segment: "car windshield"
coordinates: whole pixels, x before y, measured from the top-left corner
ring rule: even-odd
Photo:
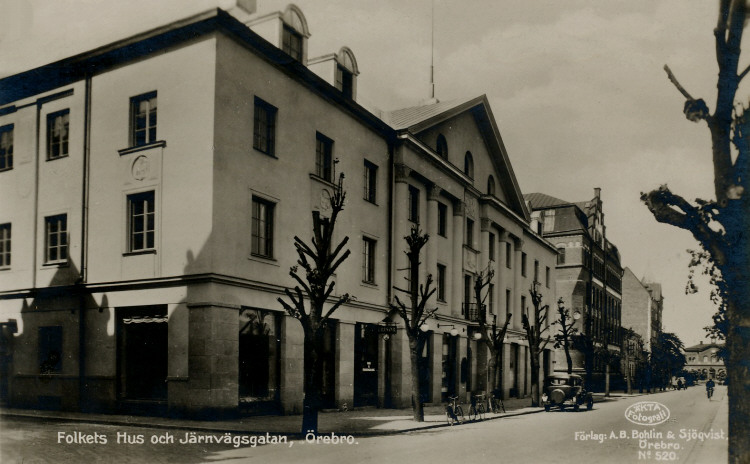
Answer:
[[[556,385],[554,386],[561,385],[566,385],[567,381],[567,379],[553,378],[551,379],[550,380],[550,385]]]

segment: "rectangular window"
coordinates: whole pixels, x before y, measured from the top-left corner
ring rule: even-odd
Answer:
[[[566,248],[563,246],[558,246],[557,249],[558,253],[557,258],[557,263],[558,265],[565,264],[566,258],[565,260],[565,256]]]
[[[68,243],[67,218],[66,214],[45,217],[45,263],[49,264],[65,262],[68,257]]]
[[[474,221],[470,219],[467,218],[466,223],[465,241],[465,245],[473,248],[473,231]]]
[[[9,267],[11,264],[11,226],[10,222],[5,224],[0,224],[0,268]]]
[[[489,234],[488,253],[489,260],[494,262],[495,260],[495,234],[490,232]]]
[[[325,180],[331,182],[333,181],[333,141],[317,131],[316,136],[316,175]]]
[[[275,155],[275,131],[277,108],[255,96],[254,119],[253,147],[257,150],[269,155]]]
[[[526,277],[527,275],[527,265],[526,267],[527,261],[527,257],[526,253],[522,253],[521,258],[521,272],[522,276]]]
[[[374,284],[375,282],[375,253],[376,241],[367,237],[363,237],[363,259],[362,263],[363,277],[363,282]]]
[[[467,312],[466,314],[468,314],[469,307],[472,300],[472,279],[471,275],[465,274],[464,277],[464,305]]]
[[[38,328],[38,358],[40,369],[40,374],[57,374],[62,372],[62,361],[63,357],[62,346],[62,326],[43,326]]]
[[[149,144],[156,141],[157,115],[157,93],[155,91],[131,98],[131,146],[139,146]]]
[[[335,83],[335,87],[343,93],[345,97],[352,98],[353,96],[353,73],[341,65],[337,65],[336,70]]]
[[[487,307],[487,314],[493,314],[494,312],[494,284],[489,284],[488,288]]]
[[[534,263],[534,280],[535,282],[539,282],[539,272],[540,268],[539,261],[535,260]]]
[[[364,199],[369,202],[375,204],[377,200],[377,171],[378,167],[374,164],[364,159]]]
[[[442,203],[438,202],[438,235],[445,237],[447,236],[447,205]]]
[[[512,312],[513,309],[511,305],[512,303],[511,294],[511,290],[506,289],[505,302],[506,308],[506,312]]]
[[[442,302],[446,301],[446,266],[438,263],[437,268],[437,299]]]
[[[526,296],[521,296],[521,311],[523,314],[526,310]]]
[[[554,231],[555,215],[555,209],[549,210],[544,211],[543,216],[543,232],[550,232]]]
[[[47,116],[47,159],[50,160],[66,156],[70,153],[68,152],[69,134],[69,109],[52,113]]]
[[[12,124],[0,127],[0,171],[5,170],[13,169],[13,132],[14,126]]]
[[[506,254],[506,268],[511,269],[512,267],[512,250],[510,242],[505,242]]]
[[[252,199],[252,234],[251,253],[262,257],[273,258],[273,223],[274,203],[268,201],[254,196]]]
[[[302,61],[302,35],[289,26],[284,24],[282,35],[282,50],[293,58],[298,61]]]
[[[550,286],[550,267],[545,267],[545,284],[548,289]]]
[[[408,219],[413,222],[419,223],[419,190],[415,187],[409,185],[408,189],[409,195],[409,206]]]
[[[155,191],[149,191],[136,194],[128,195],[127,199],[128,209],[128,252],[135,252],[151,250],[155,249]]]

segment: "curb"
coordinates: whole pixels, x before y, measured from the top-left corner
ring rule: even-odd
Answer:
[[[255,435],[264,435],[268,433],[275,435],[285,435],[291,438],[304,438],[303,434],[299,432],[271,432],[267,430],[259,431],[228,426],[208,426],[204,424],[169,424],[156,422],[144,423],[137,421],[131,421],[115,418],[66,417],[53,414],[36,414],[3,410],[0,413],[0,417],[5,417],[62,422],[72,422],[107,425],[138,427],[161,429],[208,431],[218,433],[229,433]],[[443,422],[435,424],[398,430],[366,431],[356,432],[356,436],[367,437],[395,435],[454,426]],[[466,421],[460,424],[476,423],[509,417],[526,415],[544,412],[544,409],[518,412],[511,412],[477,421]],[[342,435],[334,431],[319,432],[319,435],[332,434]],[[351,436],[351,432],[346,434]]]

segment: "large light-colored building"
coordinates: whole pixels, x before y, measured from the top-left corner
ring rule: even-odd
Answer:
[[[486,351],[473,337],[477,312],[467,293],[472,276],[490,266],[497,271],[488,301],[490,315],[514,314],[503,356],[503,393],[522,397],[530,392],[529,354],[521,328],[521,309],[535,280],[547,303],[555,296],[555,249],[534,230],[486,96],[452,102],[436,102],[390,112],[367,109],[357,102],[357,61],[349,48],[313,60],[307,57],[309,28],[302,12],[294,4],[279,12],[260,14],[250,7],[210,11],[0,81],[0,310],[4,396],[12,406],[113,411],[145,410],[195,414],[253,410],[300,411],[303,397],[303,335],[299,322],[285,314],[276,299],[292,284],[288,269],[296,263],[293,236],[310,239],[313,209],[326,214],[327,199],[339,173],[346,174],[347,205],[337,225],[336,238],[349,237],[352,254],[336,274],[336,294],[349,293],[357,298],[334,312],[325,355],[324,398],[327,407],[351,405],[408,406],[411,402],[408,344],[403,329],[388,338],[377,333],[405,269],[404,236],[417,225],[431,236],[422,258],[423,274],[432,273],[439,288],[431,303],[438,308],[423,355],[424,401],[440,402],[450,393],[464,394],[484,388]],[[542,360],[546,372],[553,363],[548,351]]]
[[[656,341],[662,329],[661,320],[662,322],[663,298],[661,291],[661,285],[656,283],[647,283],[643,280],[638,279],[627,266],[623,271],[622,286],[622,328],[631,329],[642,337],[645,351],[651,351],[651,347]]]
[[[712,342],[704,344],[702,341],[698,344],[684,349],[686,361],[684,370],[693,374],[696,379],[704,380],[709,379],[716,379],[722,382],[727,376],[727,372],[725,364],[723,360],[720,356],[720,352],[725,349],[725,345],[712,340]]]

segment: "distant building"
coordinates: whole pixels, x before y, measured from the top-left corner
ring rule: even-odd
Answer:
[[[279,12],[256,14],[253,1],[243,0],[249,11],[212,10],[0,81],[0,322],[0,399],[21,407],[115,411],[234,412],[238,410],[300,412],[303,399],[304,345],[300,323],[284,313],[277,300],[293,283],[288,269],[296,263],[293,236],[310,240],[313,209],[324,215],[339,172],[346,174],[347,204],[335,231],[338,239],[348,236],[351,255],[336,275],[335,295],[347,292],[357,298],[337,310],[326,336],[323,406],[404,406],[411,405],[411,377],[408,341],[399,318],[396,334],[381,334],[395,287],[404,285],[406,236],[412,226],[431,234],[422,258],[424,279],[431,273],[438,289],[429,304],[439,310],[428,326],[428,340],[420,360],[424,402],[438,403],[455,393],[464,399],[486,386],[486,348],[475,339],[479,311],[471,295],[471,278],[488,267],[496,271],[487,302],[487,315],[501,323],[509,312],[514,314],[503,353],[502,394],[523,397],[530,393],[531,378],[552,369],[551,351],[544,352],[541,373],[530,373],[528,344],[523,338],[520,308],[530,306],[529,288],[536,283],[546,302],[554,302],[556,249],[534,229],[486,96],[386,112],[366,108],[357,101],[357,61],[348,47],[323,57],[307,59],[309,28],[302,12],[294,4]],[[595,329],[603,340],[614,306],[597,283]],[[603,278],[602,252],[596,251],[597,282]]]
[[[637,278],[633,272],[627,267],[623,271],[622,286],[622,311],[621,324],[624,329],[632,329],[642,337],[645,350],[650,351],[662,329],[663,297],[661,293],[661,285],[657,283],[645,283]]]
[[[724,349],[726,345],[713,342],[705,344],[701,341],[698,345],[691,346],[684,349],[686,360],[685,370],[694,374],[699,379],[716,379],[722,381],[726,378],[727,374],[726,367],[723,360],[719,356],[720,351]]]
[[[621,346],[622,274],[620,255],[616,246],[607,239],[600,189],[596,187],[594,198],[589,201],[576,203],[563,200],[541,193],[523,195],[532,212],[532,226],[557,248],[557,297],[563,299],[566,307],[573,313],[578,312],[581,316],[576,325],[580,333],[591,336],[595,345],[619,352]],[[574,358],[574,369],[580,373],[584,370],[583,353],[578,352]],[[597,361],[594,367],[595,379],[599,381],[604,370],[602,363]],[[563,371],[566,367],[557,362],[554,370]],[[555,359],[565,359],[558,355]]]

